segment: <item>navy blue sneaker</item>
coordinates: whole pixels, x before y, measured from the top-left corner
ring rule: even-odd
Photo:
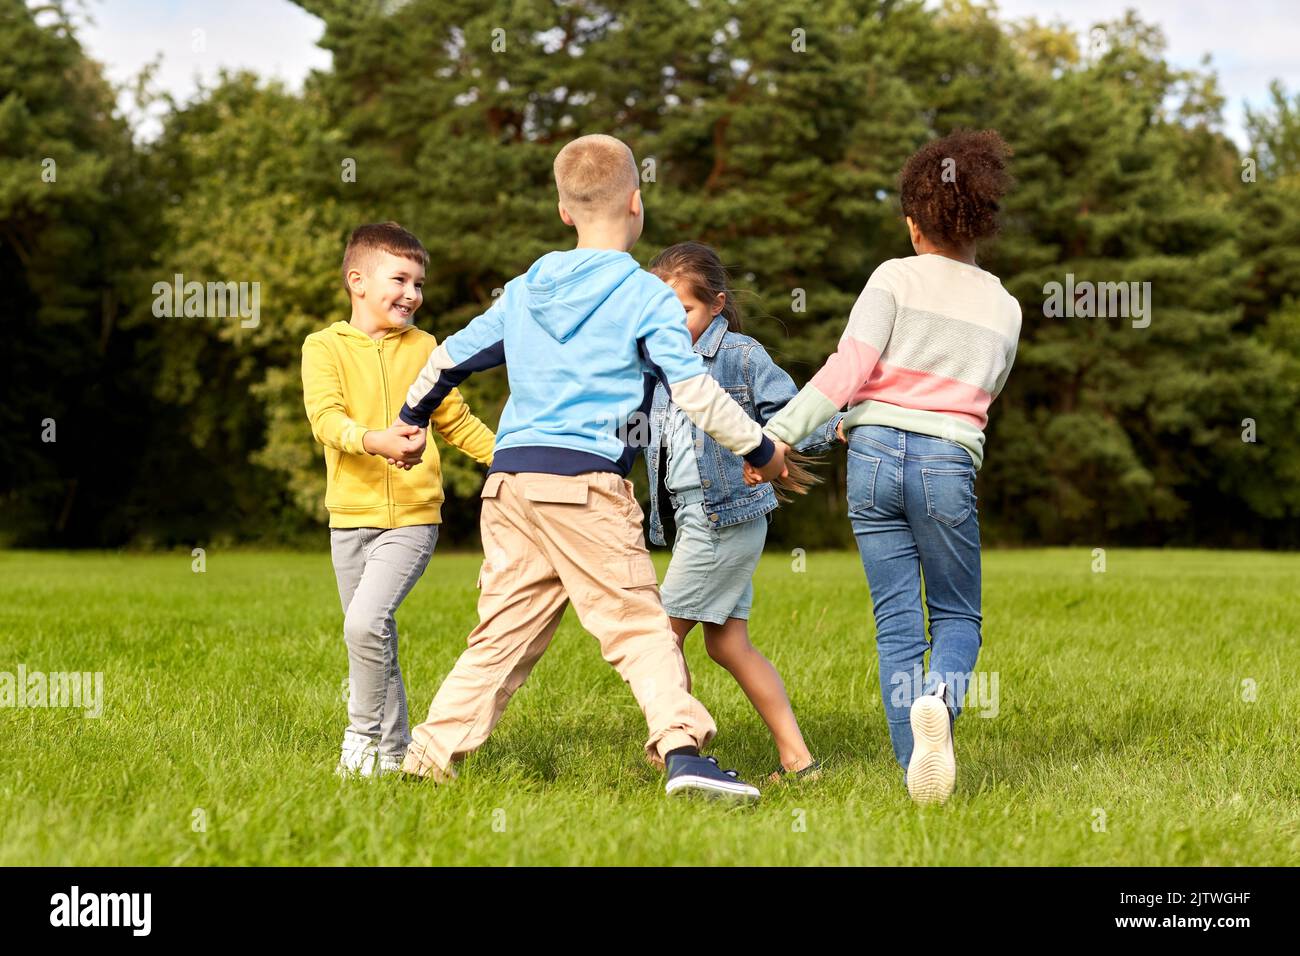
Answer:
[[[665,789],[668,795],[695,793],[709,798],[741,803],[753,803],[759,799],[760,793],[756,788],[740,780],[735,770],[721,770],[714,757],[674,755],[669,757],[667,764],[668,777]]]

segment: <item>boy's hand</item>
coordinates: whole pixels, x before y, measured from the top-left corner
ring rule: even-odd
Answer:
[[[426,449],[428,433],[426,429],[408,425],[398,422],[391,427],[404,433],[406,437],[406,456],[404,460],[404,467],[408,469],[419,463]]]
[[[386,431],[394,434],[397,438],[398,455],[387,457],[391,465],[408,471],[421,461],[426,446],[427,436],[425,429],[398,421]]]
[[[363,446],[367,452],[384,457],[390,465],[408,470],[421,461],[427,439],[424,429],[402,423],[383,430],[367,431],[363,438]]]
[[[763,468],[758,469],[746,462],[743,469],[745,484],[752,486],[779,478],[788,477],[788,471],[785,465],[785,453],[789,450],[789,446],[779,440],[774,439],[775,451],[768,463]]]

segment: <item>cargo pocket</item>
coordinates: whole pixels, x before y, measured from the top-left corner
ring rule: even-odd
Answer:
[[[490,527],[491,518],[485,511],[481,532],[484,559],[480,568],[477,585],[481,595],[503,594],[509,591],[515,576],[514,560],[506,548],[497,543]],[[506,477],[502,472],[488,475],[481,494],[482,499],[489,500],[499,498],[501,485]]]
[[[521,482],[523,496],[528,500],[537,503],[555,503],[585,505],[588,499],[588,482],[584,477],[578,476],[573,477],[540,475],[531,475]]]
[[[660,606],[657,572],[647,550],[639,554],[610,557],[604,563],[606,580],[613,589],[617,587],[624,614],[642,612],[652,606]]]
[[[973,506],[973,469],[938,469],[922,468],[922,475],[926,498],[927,514],[933,519],[951,527],[957,527],[969,517]]]
[[[499,472],[488,475],[481,493],[481,499],[494,498],[498,497],[500,487],[504,479],[505,475]]]
[[[635,487],[632,481],[625,479],[620,479],[620,493],[615,492],[626,517],[640,530],[644,523],[644,514],[635,494]]]

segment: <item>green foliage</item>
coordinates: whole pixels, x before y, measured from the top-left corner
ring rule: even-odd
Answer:
[[[1263,173],[1271,179],[1300,177],[1300,94],[1293,99],[1289,98],[1281,82],[1276,80],[1270,86],[1270,103],[1262,110],[1247,109],[1246,127]]]
[[[275,520],[275,508],[267,508],[266,488],[278,489],[271,502],[323,520],[324,468],[322,450],[312,439],[303,408],[298,362],[303,339],[311,332],[350,313],[338,266],[349,226],[346,214],[328,192],[337,145],[318,97],[294,97],[273,84],[263,88],[251,74],[227,76],[193,106],[178,113],[150,152],[150,164],[170,198],[163,215],[166,238],[152,262],[160,280],[182,273],[187,279],[259,283],[261,320],[251,329],[238,319],[173,317],[160,321],[160,367],[156,388],[161,398],[184,409],[192,430],[187,439],[221,471],[221,461],[240,463],[229,503],[250,519]]]
[[[129,539],[140,470],[134,439],[147,422],[166,412],[150,401],[133,355],[142,340],[123,327],[124,313],[134,294],[132,276],[158,226],[127,125],[114,115],[112,89],[83,55],[62,4],[44,4],[41,26],[23,0],[0,0],[0,267],[6,279],[0,321],[4,336],[5,373],[0,381],[0,524],[6,538],[76,542],[100,538]]]
[[[962,127],[997,127],[1014,147],[1018,188],[1007,198],[1002,234],[980,257],[1025,307],[1021,348],[1005,392],[993,408],[980,493],[986,540],[1300,545],[1300,451],[1288,439],[1300,424],[1300,122],[1300,107],[1276,86],[1271,104],[1247,117],[1258,181],[1245,181],[1239,150],[1217,130],[1223,101],[1212,73],[1167,63],[1161,31],[1130,13],[1080,36],[1032,20],[1008,24],[968,0],[795,3],[784,0],[669,0],[613,6],[589,0],[301,2],[322,20],[333,65],[296,94],[246,75],[227,75],[191,103],[174,106],[156,143],[132,145],[109,106],[109,92],[64,25],[38,26],[18,0],[5,0],[13,56],[0,71],[0,253],[24,279],[12,322],[35,322],[50,354],[74,352],[73,373],[112,379],[102,390],[132,405],[104,413],[135,421],[134,469],[168,490],[147,500],[135,490],[92,512],[61,500],[48,453],[33,444],[35,405],[58,406],[57,376],[23,373],[23,397],[0,411],[13,420],[0,452],[15,467],[6,508],[27,515],[27,537],[45,541],[69,521],[82,541],[188,541],[201,534],[287,537],[321,520],[322,465],[303,416],[296,363],[302,336],[348,313],[336,273],[347,231],[358,223],[396,218],[422,238],[432,257],[419,324],[444,338],[490,304],[494,291],[543,253],[573,241],[556,214],[550,162],[563,141],[596,130],[625,138],[642,164],[647,223],[638,258],[687,237],[715,244],[733,270],[749,330],[802,382],[835,346],[853,300],[878,262],[910,252],[897,207],[894,180],[905,157],[928,138]],[[262,322],[253,330],[229,320],[153,318],[145,290],[179,272],[188,279],[261,282]],[[1151,283],[1151,323],[1047,316],[1045,284],[1075,281]],[[775,539],[805,548],[844,543],[842,456],[828,456],[824,489],[778,514]],[[472,543],[481,469],[444,447],[449,541]],[[102,302],[114,302],[113,335],[137,356],[108,371],[75,343],[98,339]],[[475,377],[464,390],[478,414],[493,424],[506,397],[504,374]],[[60,190],[45,189],[33,172],[47,143],[60,144]]]

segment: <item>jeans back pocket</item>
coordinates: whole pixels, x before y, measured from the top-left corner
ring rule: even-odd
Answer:
[[[927,514],[932,518],[948,526],[955,527],[963,523],[971,513],[974,501],[973,486],[974,478],[972,468],[922,468],[921,472],[925,491]]]
[[[872,509],[875,504],[875,492],[877,476],[881,460],[858,451],[850,447],[848,451],[847,466],[847,495],[849,514],[853,515]]]

